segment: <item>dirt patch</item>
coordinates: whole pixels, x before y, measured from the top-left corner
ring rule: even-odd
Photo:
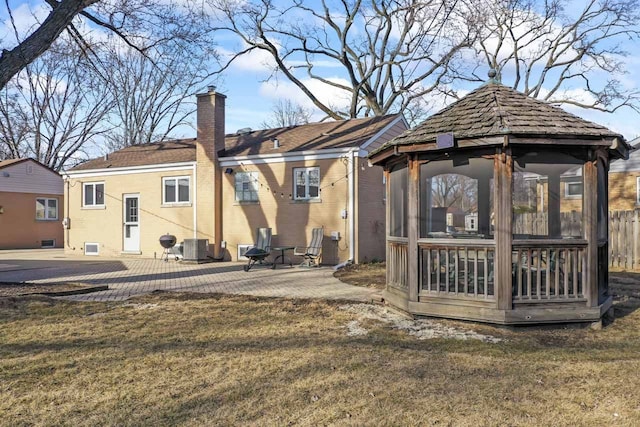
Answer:
[[[389,324],[392,328],[404,331],[421,340],[440,338],[446,338],[462,340],[479,340],[483,342],[496,343],[503,339],[478,333],[470,330],[449,326],[435,320],[425,319],[411,319],[384,307],[367,304],[349,304],[340,306],[340,309],[356,314],[361,319],[366,319],[373,320]],[[368,331],[360,325],[358,321],[353,321],[346,325],[347,331],[347,335],[351,336],[366,335]]]
[[[370,263],[354,264],[348,265],[334,273],[335,277],[344,282],[352,285],[380,289],[384,289],[386,284],[386,271],[384,262],[378,263]]]
[[[12,283],[0,282],[0,297],[8,297],[37,294],[74,291],[91,288],[91,287],[84,285],[71,283],[53,284],[21,283]]]

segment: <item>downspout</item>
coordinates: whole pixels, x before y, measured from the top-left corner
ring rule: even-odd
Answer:
[[[197,209],[198,205],[197,200],[197,162],[193,164],[192,172],[193,178],[193,198],[192,202],[193,212],[193,238],[197,240]]]
[[[348,215],[349,227],[349,258],[354,263],[356,262],[355,257],[355,182],[355,178],[354,174],[356,173],[354,160],[356,151],[360,149],[358,147],[350,151],[348,158],[349,173],[348,174],[349,202],[349,211]]]
[[[70,218],[70,179],[69,175],[64,175],[64,179],[66,183],[66,187],[67,189],[65,197],[66,207],[66,215],[63,214],[63,218]],[[66,240],[66,244],[67,248],[71,248],[70,241],[70,226],[65,227]],[[75,248],[72,249],[75,250]]]

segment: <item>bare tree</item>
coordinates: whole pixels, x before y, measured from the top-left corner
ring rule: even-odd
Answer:
[[[240,38],[244,46],[223,66],[222,71],[240,56],[253,51],[266,52],[273,60],[275,77],[280,73],[296,85],[322,112],[334,119],[385,114],[392,111],[404,110],[413,100],[431,93],[454,77],[458,68],[453,65],[462,50],[473,43],[472,31],[459,15],[454,19],[456,0],[339,1],[336,8],[327,0],[322,0],[319,6],[309,7],[301,0],[290,0],[276,4],[269,0],[238,2],[234,0],[208,0],[223,22],[218,29],[231,32]],[[311,89],[313,83],[322,83],[327,88],[343,94],[347,104],[343,107],[324,100]],[[322,71],[321,63],[340,69],[346,79],[335,79]]]
[[[301,105],[293,102],[287,99],[288,100],[280,100],[272,107],[270,119],[262,122],[261,126],[264,128],[273,128],[295,126],[309,123],[311,118],[312,112]]]
[[[640,3],[636,0],[590,0],[580,3],[558,0],[541,2],[533,0],[476,0],[468,2],[467,6],[482,23],[475,47],[482,63],[497,70],[503,82],[530,96],[553,103],[569,104],[612,113],[625,105],[639,111],[640,90],[623,88],[619,77],[625,72],[624,59],[628,54],[622,47],[622,42],[639,38]],[[485,80],[485,76],[474,76],[479,80]],[[583,91],[583,97],[575,90]]]
[[[0,106],[0,145],[10,157],[31,157],[56,170],[60,170],[82,154],[82,150],[86,143],[104,132],[101,122],[112,106],[112,100],[104,85],[89,69],[84,62],[86,58],[76,54],[69,54],[73,47],[59,42],[55,47],[30,64],[10,82],[1,93]]]
[[[105,148],[111,151],[132,145],[148,143],[163,139],[180,126],[191,125],[185,120],[195,109],[195,104],[192,100],[194,94],[204,87],[211,77],[207,63],[214,54],[203,49],[194,52],[191,43],[174,42],[159,45],[147,52],[147,56],[141,55],[134,49],[111,48],[105,63],[110,71],[106,75],[107,85],[115,101],[114,108],[108,117],[112,127],[105,135],[107,144]]]
[[[170,2],[161,0],[44,0],[52,8],[45,20],[34,28],[32,32],[25,36],[18,32],[9,3],[5,2],[13,27],[16,45],[8,51],[7,40],[2,40],[3,48],[0,58],[0,90],[23,69],[44,53],[65,30],[81,49],[89,56],[94,53],[93,41],[87,39],[86,33],[82,31],[82,23],[88,23],[118,37],[125,44],[137,50],[144,55],[156,46],[169,40],[180,39],[187,40],[194,34],[198,34],[199,39],[209,37],[212,33],[204,16],[202,6],[199,2],[190,0],[179,2]]]

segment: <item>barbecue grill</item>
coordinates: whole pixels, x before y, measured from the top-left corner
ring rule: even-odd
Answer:
[[[176,236],[168,234],[162,235],[159,239],[159,243],[164,249],[161,259],[163,259],[167,263],[169,255],[171,249],[176,245],[177,240]]]

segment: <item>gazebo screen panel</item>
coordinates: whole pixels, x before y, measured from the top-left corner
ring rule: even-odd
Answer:
[[[408,233],[407,223],[408,213],[408,173],[407,164],[398,165],[391,169],[389,176],[390,184],[390,193],[388,196],[390,200],[390,214],[389,235],[393,237],[407,237]]]
[[[539,151],[537,152],[525,152],[514,156],[514,166],[512,188],[513,211],[512,230],[514,239],[538,239],[583,238],[583,220],[582,203],[584,188],[582,173],[585,160],[564,153]]]
[[[461,154],[428,161],[420,166],[420,204],[419,227],[421,238],[493,239],[491,220],[493,213],[493,159],[481,157],[471,158],[467,155]]]

